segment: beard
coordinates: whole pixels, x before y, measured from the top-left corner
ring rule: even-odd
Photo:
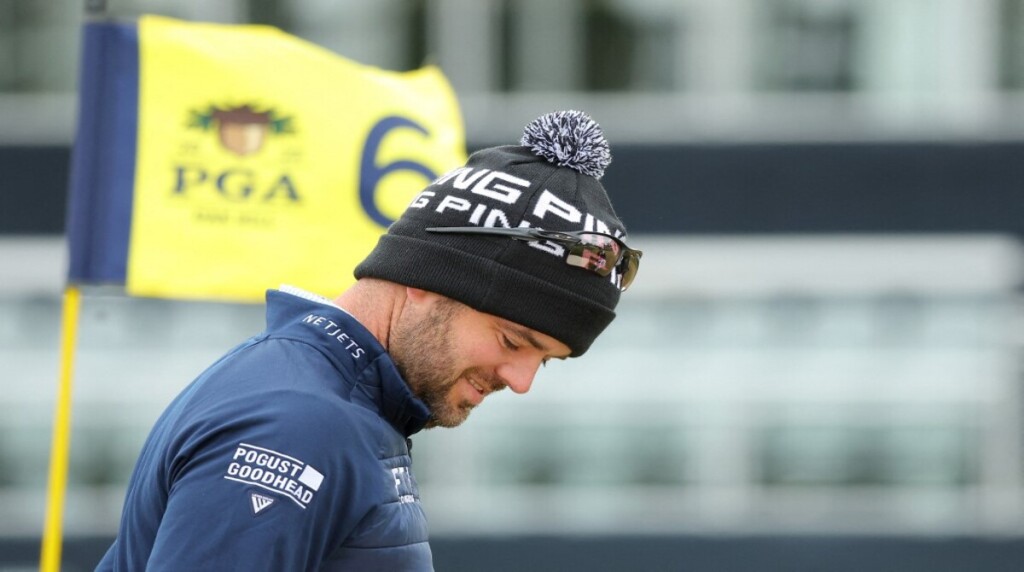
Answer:
[[[429,314],[422,316],[413,316],[399,321],[396,325],[389,344],[389,352],[397,368],[414,394],[430,409],[432,415],[425,427],[455,427],[464,422],[468,417],[473,405],[467,402],[453,403],[449,396],[461,376],[455,365],[456,358],[452,340],[451,324],[455,316],[466,308],[456,301],[445,299],[438,302]]]

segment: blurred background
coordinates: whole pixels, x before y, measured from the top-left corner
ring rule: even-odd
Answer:
[[[460,430],[430,430],[414,437],[415,468],[440,570],[1024,570],[1024,316],[1021,295],[1024,267],[1024,0],[159,0],[110,0],[105,13],[118,19],[153,13],[197,21],[271,24],[357,61],[399,71],[437,62],[452,82],[462,107],[470,150],[517,141],[523,125],[548,110],[584,109],[603,125],[615,157],[603,181],[644,260],[637,282],[623,298],[618,318],[585,358],[544,368],[529,396],[497,395]],[[0,570],[30,570],[37,566],[58,365],[61,296],[67,259],[63,237],[70,149],[74,138],[80,29],[89,0],[0,1]],[[91,570],[116,531],[124,488],[146,431],[172,396],[216,357],[263,326],[262,307],[125,298],[117,288],[85,291],[76,364],[71,470],[65,521],[64,570]]]

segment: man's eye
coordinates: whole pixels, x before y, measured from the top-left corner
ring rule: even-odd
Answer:
[[[502,336],[503,343],[506,348],[512,351],[516,351],[520,347],[513,342],[506,336]]]

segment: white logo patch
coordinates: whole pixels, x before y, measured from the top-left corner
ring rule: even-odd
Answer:
[[[223,478],[245,484],[254,486],[285,495],[304,510],[312,500],[324,481],[324,475],[312,467],[298,459],[269,449],[245,443],[239,443],[232,455]],[[256,499],[252,499],[254,512],[265,509],[268,504],[257,510]]]
[[[254,515],[259,513],[273,504],[276,499],[268,496],[255,493],[250,493],[251,504]]]
[[[413,493],[415,488],[412,482],[412,476],[409,467],[402,466],[390,469],[394,479],[395,489],[398,499],[400,503],[412,503],[417,501]]]

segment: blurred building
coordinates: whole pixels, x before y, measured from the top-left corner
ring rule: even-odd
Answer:
[[[1024,0],[232,0],[110,0],[105,13],[122,18],[152,12],[192,20],[269,23],[356,60],[390,69],[412,69],[429,60],[442,66],[459,95],[471,148],[517,140],[521,126],[544,111],[583,108],[604,126],[615,156],[605,181],[644,258],[637,284],[624,296],[618,319],[585,359],[545,368],[528,397],[499,395],[458,431],[428,431],[415,437],[416,472],[433,531],[440,537],[499,534],[856,534],[1018,537],[1024,532],[1024,410],[1021,288],[1024,270],[1020,239],[1024,232]],[[40,533],[56,372],[64,255],[62,234],[68,150],[73,138],[79,27],[88,1],[0,1],[0,373],[0,535],[29,536]],[[263,327],[260,307],[128,299],[112,288],[86,292],[77,363],[71,484],[65,521],[68,535],[112,535],[127,479],[146,431],[170,397],[223,351]]]

